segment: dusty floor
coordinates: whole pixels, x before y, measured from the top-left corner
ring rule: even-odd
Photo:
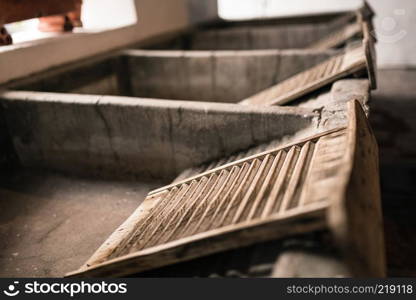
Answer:
[[[161,184],[127,183],[86,180],[51,174],[44,174],[26,171],[20,173],[8,183],[3,182],[0,191],[0,277],[49,277],[62,276],[67,272],[77,269],[102,243],[137,207],[150,189]]]

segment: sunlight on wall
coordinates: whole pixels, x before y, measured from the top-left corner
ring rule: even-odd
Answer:
[[[331,0],[289,0],[291,1],[282,0],[218,0],[219,14],[221,18],[228,19],[245,19],[265,17],[284,16],[296,15],[313,14],[325,12],[337,12],[355,9],[362,4],[362,0],[339,0],[335,1]]]
[[[121,27],[133,24],[137,22],[137,12],[135,4],[135,0],[84,0],[82,8],[82,20],[84,29],[89,30],[100,30]]]
[[[74,28],[74,32],[92,32],[105,30],[122,27],[134,24],[137,22],[136,0],[83,0],[82,13],[83,28]],[[39,19],[35,18],[33,19],[25,20],[9,24],[6,24],[6,28],[11,34],[13,38],[13,43],[16,44],[36,40],[62,35],[60,32],[42,32],[38,30]]]

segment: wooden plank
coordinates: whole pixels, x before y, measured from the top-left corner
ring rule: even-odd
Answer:
[[[361,16],[364,20],[368,20],[372,19],[375,15],[374,9],[371,6],[368,2],[369,1],[364,0],[363,3],[363,4],[357,11]]]
[[[301,211],[294,210],[288,215],[284,217],[280,216],[275,216],[268,221],[255,221],[245,225],[234,226],[222,228],[217,231],[211,231],[193,236],[180,240],[118,258],[68,274],[67,277],[119,277],[160,267],[183,261],[186,261],[203,256],[221,252],[227,249],[234,249],[254,244],[262,241],[266,241],[281,238],[293,234],[299,234],[322,229],[326,227],[325,212],[328,206],[320,204]]]
[[[148,196],[129,218],[127,218],[125,222],[118,227],[111,236],[111,239],[107,239],[95,252],[87,261],[85,264],[87,267],[101,263],[105,261],[115,250],[122,242],[128,238],[130,230],[139,224],[144,220],[148,218],[152,208],[162,199],[163,193],[152,196]]]
[[[34,18],[51,15],[61,14],[69,12],[75,10],[79,4],[80,0],[36,0],[26,1],[6,0],[2,0],[0,3],[0,24],[5,24],[19,21],[27,19]]]
[[[208,167],[205,171],[201,171],[201,173],[188,178],[187,179],[178,181],[164,187],[151,191],[148,195],[154,195],[160,192],[162,192],[166,189],[174,187],[186,182],[192,179],[197,179],[210,173],[215,172],[225,167],[230,168],[242,162],[244,162],[256,157],[261,157],[266,155],[277,151],[282,150],[288,151],[292,146],[296,145],[303,144],[311,140],[317,139],[331,133],[343,131],[345,128],[335,128],[328,131],[314,135],[286,145],[282,146],[276,147],[272,150],[267,150],[262,152],[258,152],[255,154],[251,154],[244,152],[240,155],[234,160],[221,166],[212,168]],[[214,161],[214,165],[216,164]]]
[[[369,51],[370,42],[367,38],[361,45],[349,50],[345,53],[331,58],[311,68],[285,80],[275,85],[240,102],[240,104],[249,105],[283,105],[309,93],[325,86],[338,80],[352,75],[358,73],[368,71],[372,85],[375,89],[376,83],[374,75],[375,74],[372,56],[373,52]]]
[[[371,29],[371,26],[369,22],[363,22],[363,43],[365,47],[366,55],[367,59],[366,61],[368,74],[372,88],[375,89],[377,88],[377,74],[376,69],[377,71],[377,66],[376,62],[377,60],[375,46],[376,38],[374,34],[375,34],[373,29]]]
[[[350,40],[356,37],[362,37],[362,24],[355,22],[356,23],[349,24],[318,41],[312,44],[308,47],[309,49],[324,50],[339,47],[345,44]]]
[[[181,182],[151,192],[137,212],[116,231],[84,266],[68,276],[123,276],[207,255],[282,237],[327,228],[332,231],[353,267],[354,275],[361,276],[369,275],[382,276],[385,269],[378,179],[377,148],[367,120],[360,104],[355,100],[349,106],[350,121],[347,128],[341,128],[317,135],[290,145],[255,155],[209,171]]]

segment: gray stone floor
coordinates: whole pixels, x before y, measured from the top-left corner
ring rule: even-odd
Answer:
[[[0,188],[0,277],[59,277],[80,267],[116,228],[135,210],[150,189],[159,185],[144,183],[126,183],[79,179],[53,174],[47,174],[36,172],[22,171]]]

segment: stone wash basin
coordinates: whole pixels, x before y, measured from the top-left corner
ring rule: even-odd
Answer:
[[[346,123],[345,105],[353,97],[366,106],[369,99],[369,82],[365,79],[344,79],[287,107],[246,106],[230,103],[175,101],[128,97],[20,91],[9,91],[1,93],[2,171],[0,221],[3,239],[0,276],[61,276],[70,271],[76,270],[129,215],[138,207],[149,191],[174,181],[178,181],[227,162],[286,144]],[[186,276],[186,267],[172,272]],[[253,271],[252,276],[259,276],[258,271]]]
[[[187,30],[181,34],[176,34],[172,37],[167,36],[159,41],[153,41],[149,44],[142,44],[137,47],[155,50],[159,49],[182,50],[246,50],[269,49],[297,49],[308,48],[329,35],[340,30],[351,22],[352,17],[342,14],[333,14],[325,16],[317,16],[293,17],[285,19],[269,19],[245,21],[229,21],[217,22],[213,24],[207,24],[192,30]]]
[[[78,94],[113,95],[181,100],[220,102],[236,103],[289,77],[313,66],[339,52],[335,50],[274,50],[252,51],[162,51],[128,50],[107,58],[91,60],[50,71],[9,86],[9,88],[30,91],[71,93]]]
[[[184,170],[272,139],[281,140],[302,132],[316,129],[319,114],[308,108],[266,108],[246,107],[236,104],[158,100],[141,98],[18,91],[8,91],[1,94],[1,156],[0,219],[2,255],[0,276],[33,276],[38,277],[61,276],[81,265],[124,219],[135,210],[149,191],[170,182]],[[241,134],[242,130],[250,134]]]

